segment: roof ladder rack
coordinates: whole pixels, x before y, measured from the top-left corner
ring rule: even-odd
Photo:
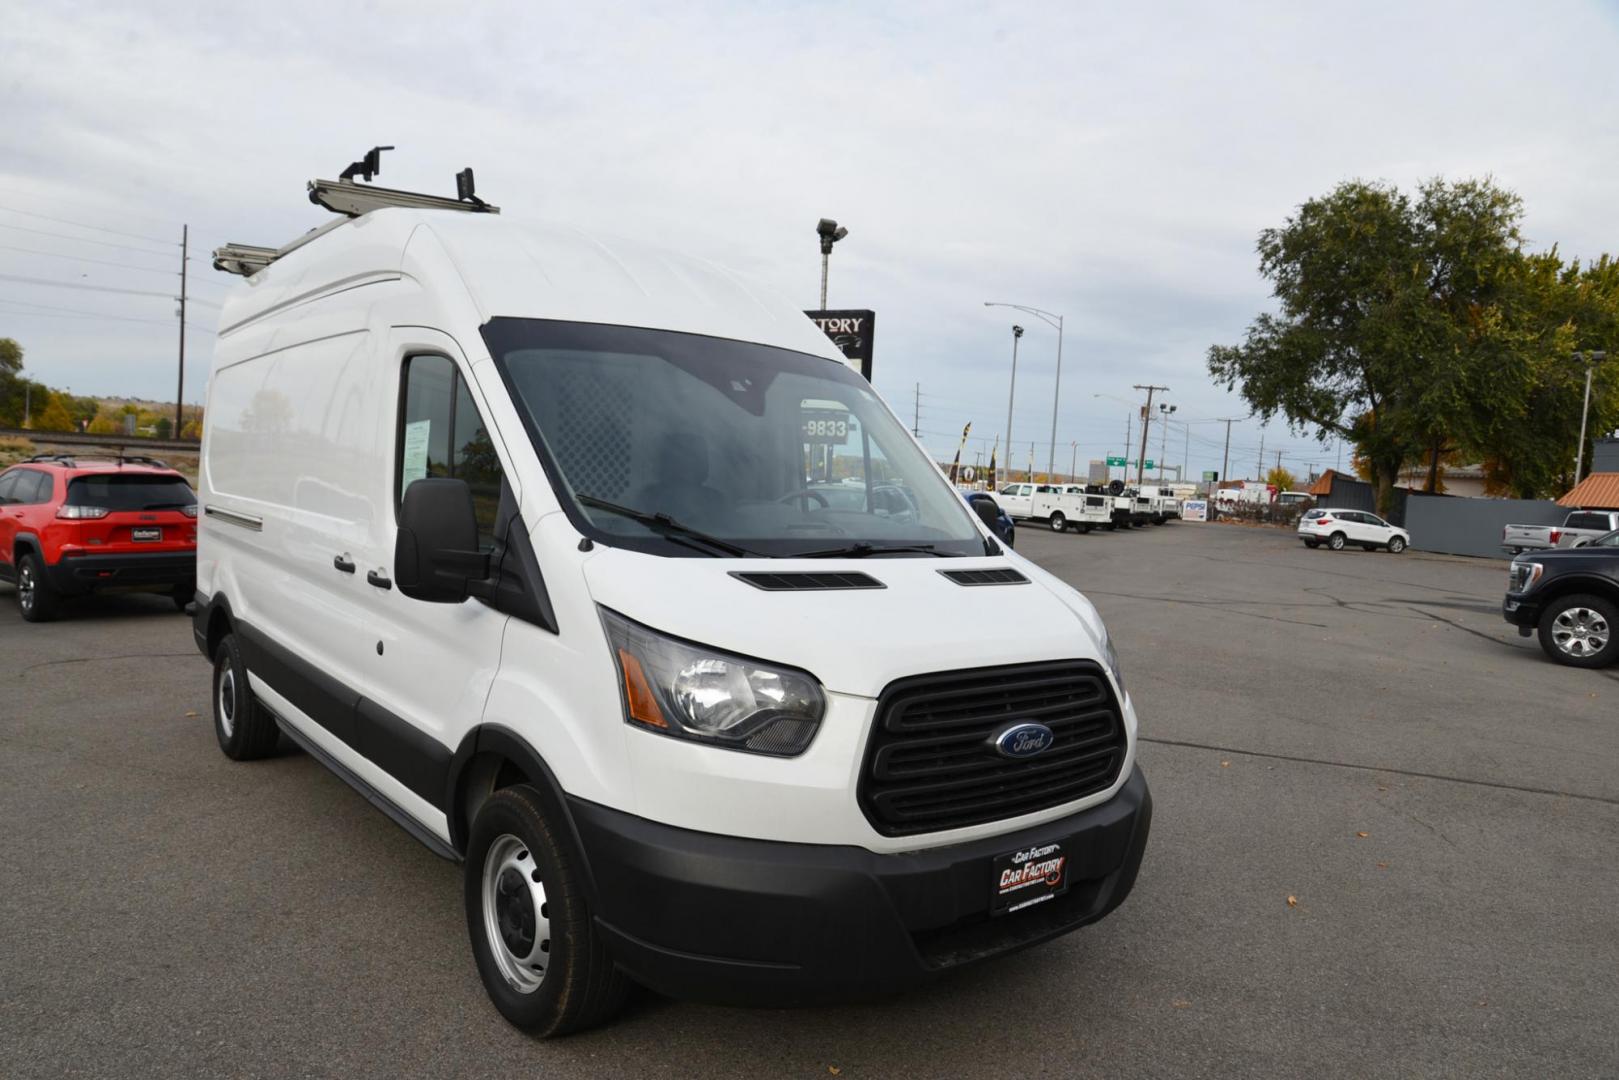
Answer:
[[[377,146],[340,172],[338,180],[315,179],[308,182],[308,196],[311,202],[349,219],[386,207],[464,211],[478,213],[499,213],[499,208],[476,196],[473,170],[469,167],[456,174],[457,193],[455,197],[438,196],[376,186],[369,183],[380,170],[380,154],[392,146]],[[331,222],[278,248],[236,243],[224,244],[213,252],[214,269],[247,277],[265,268],[278,259],[341,223]],[[356,182],[356,177],[364,178],[365,183]]]

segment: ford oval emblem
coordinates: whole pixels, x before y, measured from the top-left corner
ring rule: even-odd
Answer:
[[[1042,753],[1053,745],[1055,736],[1051,729],[1043,724],[1032,722],[1023,722],[1003,729],[994,736],[993,745],[998,753],[1007,758],[1028,758]]]

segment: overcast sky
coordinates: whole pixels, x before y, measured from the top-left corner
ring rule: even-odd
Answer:
[[[1218,470],[1225,426],[1207,421],[1247,414],[1239,398],[1211,385],[1204,361],[1210,344],[1234,342],[1270,300],[1253,252],[1256,233],[1341,180],[1492,176],[1525,197],[1530,242],[1582,257],[1619,249],[1616,9],[1597,3],[1152,4],[1159,16],[1110,4],[431,4],[93,4],[13,0],[0,44],[0,335],[19,338],[34,376],[75,391],[172,399],[175,382],[174,274],[181,223],[191,225],[193,297],[186,400],[203,398],[217,302],[234,279],[210,270],[208,251],[225,240],[279,245],[327,217],[304,199],[305,180],[332,175],[374,143],[396,144],[379,183],[451,193],[456,169],[475,166],[480,193],[512,217],[552,219],[691,251],[757,276],[813,308],[820,280],[815,220],[834,216],[851,230],[834,254],[829,305],[877,310],[875,384],[909,425],[919,382],[923,441],[948,457],[964,422],[974,422],[968,461],[1005,427],[1012,321],[1023,322],[1014,427],[1020,465],[1034,440],[1043,470],[1050,438],[1056,332],[985,299],[1033,305],[1066,316],[1057,466],[1121,451],[1134,383],[1163,383],[1191,430],[1173,429],[1167,460]],[[1233,426],[1231,476],[1252,475],[1261,438],[1292,467],[1336,464],[1336,450],[1251,421]],[[18,277],[158,293],[140,296],[38,285]]]

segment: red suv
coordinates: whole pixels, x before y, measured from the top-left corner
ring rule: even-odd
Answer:
[[[102,590],[135,588],[168,592],[181,611],[194,598],[198,501],[185,478],[156,459],[126,456],[114,460],[80,461],[68,455],[39,455],[0,472],[0,580],[14,582],[23,619],[36,623],[54,618],[63,598]]]

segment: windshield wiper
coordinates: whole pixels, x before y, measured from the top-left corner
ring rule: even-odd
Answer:
[[[937,557],[956,557],[951,553],[939,551],[933,544],[913,544],[875,545],[868,542],[857,542],[843,547],[824,549],[792,554],[783,556],[789,558],[861,558],[892,553],[918,553],[931,555]]]
[[[610,512],[637,522],[670,539],[678,541],[695,541],[735,557],[766,557],[761,554],[707,534],[678,522],[666,513],[642,511],[585,494],[576,494],[575,499],[583,505]]]

